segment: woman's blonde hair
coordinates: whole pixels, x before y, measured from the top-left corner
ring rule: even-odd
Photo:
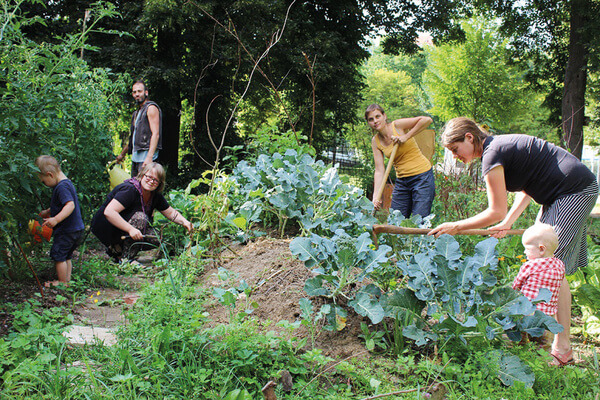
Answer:
[[[138,172],[137,179],[141,182],[145,174],[152,170],[156,170],[156,175],[160,182],[155,191],[159,193],[162,193],[164,189],[165,183],[166,174],[164,169],[162,165],[155,162],[153,162],[148,164],[144,167]]]
[[[470,119],[465,117],[458,117],[452,119],[446,123],[444,130],[441,136],[441,141],[443,146],[447,146],[455,142],[464,141],[466,133],[471,133],[474,138],[473,144],[476,149],[481,149],[483,145],[483,141],[489,136],[488,132]]]
[[[41,173],[45,174],[50,173],[57,174],[61,172],[60,164],[58,162],[55,158],[49,155],[41,155],[36,158],[35,163],[38,168],[39,168]]]
[[[525,244],[526,241],[534,241],[536,245],[542,244],[545,245],[547,249],[552,255],[558,246],[558,237],[555,230],[551,225],[545,223],[537,222],[530,227],[526,229],[522,236],[522,240]]]

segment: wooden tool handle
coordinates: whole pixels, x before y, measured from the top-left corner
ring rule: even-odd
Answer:
[[[405,234],[414,234],[425,235],[429,233],[432,229],[402,227],[390,225],[373,225],[373,233],[376,234],[382,233]],[[490,235],[496,232],[491,230],[485,229],[468,229],[457,232],[458,235]],[[513,235],[522,235],[525,229],[512,229],[506,231],[506,234]]]
[[[155,235],[143,235],[144,239],[148,239],[157,238],[157,236]],[[123,235],[122,237],[121,235],[121,240],[124,240],[130,237],[129,235]]]
[[[394,146],[390,155],[390,158],[387,166],[380,186],[377,191],[374,195],[373,200],[374,203],[380,200],[387,180],[389,176],[393,162],[396,153],[399,147],[400,146],[397,142]]]

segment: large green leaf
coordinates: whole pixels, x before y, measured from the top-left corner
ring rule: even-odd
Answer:
[[[439,283],[439,279],[437,277],[437,267],[428,253],[419,253],[414,256],[414,262],[407,263],[402,260],[399,261],[397,265],[407,275],[411,278],[407,284],[414,290],[417,297],[421,300],[426,301],[431,300],[435,297],[437,284]]]
[[[387,317],[400,320],[405,320],[407,315],[414,317],[420,317],[422,311],[426,304],[426,303],[418,299],[410,289],[406,288],[402,288],[387,294],[383,294],[381,297],[381,304],[385,312]]]
[[[512,386],[515,381],[522,382],[527,388],[531,388],[535,381],[535,377],[530,367],[519,359],[520,358],[509,353],[506,353],[500,350],[496,350],[490,353],[490,359],[496,359],[498,363],[498,370],[497,372],[498,376],[503,383],[508,386]]]
[[[402,328],[402,334],[406,337],[415,341],[416,346],[421,346],[426,345],[430,341],[438,341],[438,336],[436,333],[425,331],[419,328],[415,324]]]
[[[584,283],[574,291],[575,297],[576,302],[581,306],[588,307],[595,316],[600,318],[600,290],[598,287],[588,284]]]
[[[369,318],[374,325],[382,321],[385,313],[381,305],[377,299],[373,297],[369,294],[365,292],[359,292],[351,302],[347,303],[360,315],[365,316]]]
[[[547,329],[554,334],[562,332],[564,329],[562,325],[557,322],[554,318],[538,310],[536,310],[534,314],[525,316],[516,324],[520,331],[525,332],[534,337],[541,337]]]
[[[447,235],[442,235],[436,240],[435,244],[435,248],[438,253],[448,260],[454,261],[460,259],[461,256],[460,247],[458,243],[454,237]]]
[[[302,237],[298,237],[293,239],[290,243],[289,247],[292,254],[305,263],[306,268],[313,268],[319,264],[319,261],[314,253],[315,252],[312,246],[312,242],[311,238]]]
[[[323,287],[323,276],[318,276],[316,277],[307,279],[305,283],[304,289],[309,296],[330,296],[331,292],[327,288]]]
[[[490,237],[478,243],[475,247],[475,253],[473,257],[482,266],[489,266],[493,269],[497,268],[498,263],[498,259],[497,254],[495,249],[498,242],[498,238]]]

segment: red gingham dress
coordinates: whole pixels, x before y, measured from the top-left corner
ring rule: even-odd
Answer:
[[[565,276],[565,267],[563,262],[557,258],[553,257],[547,258],[540,258],[529,261],[522,265],[518,274],[514,280],[512,287],[516,290],[520,290],[524,296],[531,300],[536,298],[540,288],[547,288],[553,293],[550,302],[541,302],[537,304],[537,309],[549,315],[553,315],[557,313],[559,289],[562,281]]]

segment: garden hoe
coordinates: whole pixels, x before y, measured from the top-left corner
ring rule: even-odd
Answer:
[[[399,147],[399,143],[396,143],[393,148],[391,153],[390,156],[381,184],[377,191],[374,195],[373,199],[373,203],[380,200],[383,193],[384,187],[385,189],[385,184],[389,176],[391,169],[393,165],[393,161],[395,157],[397,151]]]
[[[405,234],[427,235],[432,229],[420,228],[401,227],[392,225],[373,225],[372,230],[372,235],[375,246],[378,246],[377,235],[380,233]],[[467,229],[459,232],[458,235],[484,235],[484,236],[493,234],[495,231],[484,229]],[[525,229],[511,229],[506,231],[506,234],[511,235],[522,235]]]

